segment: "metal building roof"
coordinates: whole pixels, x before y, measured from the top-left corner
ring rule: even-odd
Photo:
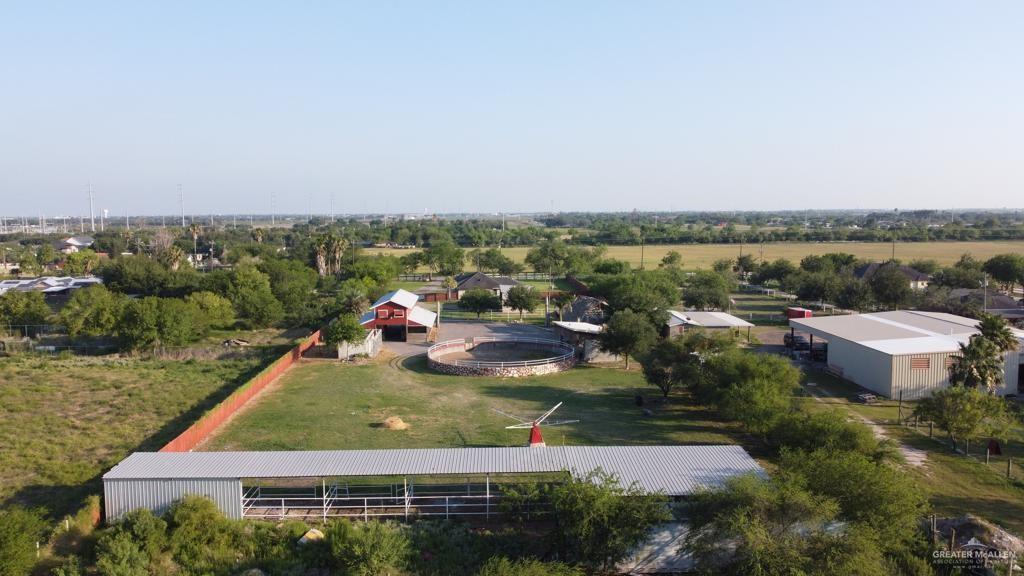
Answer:
[[[903,310],[877,313],[790,319],[790,325],[799,330],[803,330],[826,339],[834,337],[855,342],[867,347],[894,355],[958,351],[958,344],[967,341],[971,335],[979,333],[977,320],[945,313]],[[1024,339],[1024,332],[1013,329],[1014,334],[1020,339]]]
[[[413,308],[419,300],[419,296],[403,289],[398,289],[381,296],[371,307],[372,310],[388,302],[392,302],[408,309]]]
[[[687,325],[710,328],[749,327],[753,327],[753,324],[735,316],[724,312],[691,311],[681,312],[673,310],[669,310],[670,316],[668,323],[670,326]]]
[[[517,447],[321,451],[133,453],[103,476],[104,480],[149,479],[301,478],[359,476],[439,476],[444,475],[545,473],[569,471],[580,478],[598,468],[617,476],[624,487],[634,483],[648,491],[661,491],[671,496],[688,495],[701,488],[718,486],[727,479],[738,474],[764,472],[742,447],[734,445],[676,446],[570,446],[537,448]]]
[[[604,327],[601,325],[583,322],[558,321],[554,321],[553,324],[573,332],[592,334],[599,334],[603,331]]]

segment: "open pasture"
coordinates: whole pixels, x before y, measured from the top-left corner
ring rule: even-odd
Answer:
[[[157,450],[264,365],[260,358],[208,361],[166,361],[129,358],[104,358],[82,357],[55,358],[26,356],[0,359],[0,479],[0,504],[11,502],[46,507],[55,517],[73,510],[87,494],[97,491],[99,476],[133,450]]]
[[[968,252],[980,259],[987,259],[997,254],[1013,252],[1024,253],[1024,241],[972,241],[968,242],[900,242],[896,244],[896,257],[905,262],[916,259],[934,259],[945,265],[955,263],[963,253]],[[846,252],[866,260],[888,260],[892,254],[892,244],[883,242],[834,242],[826,243],[804,242],[772,243],[763,245],[763,256],[766,261],[783,258],[797,262],[805,256],[814,254],[818,255],[833,252]],[[708,268],[714,261],[724,258],[736,258],[740,253],[753,255],[760,258],[762,254],[762,246],[757,244],[683,244],[679,245],[648,245],[643,248],[643,259],[647,267],[655,267],[663,256],[671,250],[678,251],[682,256],[684,268]],[[609,246],[606,251],[608,257],[627,261],[637,267],[641,262],[641,246]],[[529,247],[502,248],[503,253],[518,262],[523,262]],[[384,253],[399,256],[416,251],[412,250],[367,248],[366,253]]]
[[[286,450],[461,447],[466,446],[514,446],[526,444],[529,430],[505,430],[514,421],[492,411],[498,409],[523,417],[536,417],[559,402],[565,403],[552,419],[579,419],[580,423],[543,429],[547,444],[632,444],[737,443],[737,431],[733,426],[718,421],[713,413],[690,405],[678,394],[667,404],[659,404],[660,392],[644,383],[639,370],[625,371],[617,367],[580,367],[561,373],[528,378],[454,377],[428,371],[424,355],[408,358],[383,358],[357,366],[325,361],[305,361],[291,369],[280,381],[200,448],[207,450]],[[390,430],[381,424],[389,417],[400,417],[409,427],[404,430]],[[643,394],[653,415],[646,417],[633,401],[638,392]]]

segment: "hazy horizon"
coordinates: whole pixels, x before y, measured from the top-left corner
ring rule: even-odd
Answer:
[[[93,185],[96,210],[109,209],[112,216],[179,214],[177,186],[182,184],[186,214],[331,214],[363,214],[719,211],[1007,208],[1019,204],[1024,185],[1024,79],[1019,60],[1024,51],[1024,4],[1017,2],[961,3],[943,1],[857,4],[681,2],[438,3],[262,5],[185,2],[170,4],[12,4],[1,21],[0,215],[88,215],[87,187]]]

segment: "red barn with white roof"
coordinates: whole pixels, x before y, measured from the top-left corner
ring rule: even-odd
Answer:
[[[437,323],[437,314],[424,308],[417,307],[418,296],[405,290],[399,289],[384,295],[375,302],[369,311],[362,316],[361,324],[368,329],[381,329],[384,340],[407,341],[410,333],[423,333],[425,340]]]

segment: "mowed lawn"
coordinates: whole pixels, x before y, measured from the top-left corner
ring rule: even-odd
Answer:
[[[73,510],[87,494],[99,492],[98,477],[133,450],[156,450],[192,423],[195,419],[258,370],[264,362],[259,359],[204,361],[168,361],[116,358],[73,357],[69,358],[15,357],[0,359],[0,507],[11,502],[46,507],[55,517]]]
[[[552,419],[579,419],[580,423],[548,428],[544,433],[548,445],[597,444],[737,443],[738,433],[734,426],[717,421],[714,414],[688,405],[678,396],[665,405],[657,401],[661,393],[644,383],[637,366],[628,372],[619,368],[581,367],[560,374],[518,379],[447,376],[428,372],[423,355],[401,363],[396,359],[380,359],[364,365],[347,365],[326,361],[305,361],[285,374],[274,389],[268,391],[201,448],[207,450],[281,450],[517,446],[527,443],[528,430],[505,430],[513,421],[492,411],[498,409],[525,417],[535,417],[559,402],[565,403]],[[407,430],[390,430],[380,424],[393,415],[410,425]],[[653,414],[646,417],[634,402],[636,393],[643,393]]]
[[[902,242],[896,244],[896,257],[905,262],[920,258],[936,259],[942,265],[953,264],[965,251],[983,260],[1002,253],[1024,252],[1024,241],[973,241],[969,242]],[[763,244],[763,257],[766,261],[783,258],[797,262],[807,255],[834,252],[850,253],[862,259],[879,261],[889,259],[892,255],[892,244],[885,242],[833,242],[827,243],[805,242]],[[647,267],[654,267],[668,251],[674,250],[682,254],[683,266],[687,268],[708,268],[716,260],[724,258],[736,258],[740,253],[753,255],[760,258],[762,254],[762,246],[756,244],[687,244],[677,245],[646,245],[643,250],[643,259]],[[607,257],[628,261],[636,267],[641,263],[641,246],[607,246]],[[503,248],[502,252],[514,260],[522,263],[530,247]],[[367,248],[367,254],[384,253],[400,256],[417,250]]]

